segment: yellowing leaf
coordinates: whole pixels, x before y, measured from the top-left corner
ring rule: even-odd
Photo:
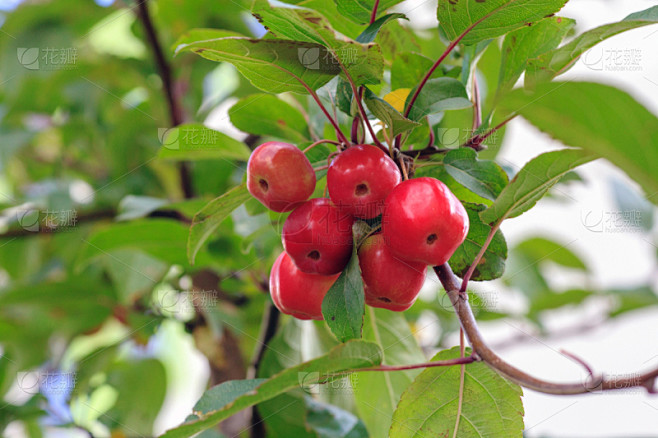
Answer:
[[[411,90],[408,88],[401,88],[391,92],[386,95],[383,99],[401,113],[403,113],[406,100]]]

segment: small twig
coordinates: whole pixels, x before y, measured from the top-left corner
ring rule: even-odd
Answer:
[[[473,136],[464,143],[459,147],[469,147],[474,149],[477,151],[484,149],[484,147],[482,144],[485,140],[504,126],[510,121],[516,117],[516,115],[512,115],[497,125],[493,128],[489,129],[486,133],[480,135],[478,134]]]
[[[371,25],[375,22],[378,8],[380,1],[381,0],[376,0],[374,4],[370,19],[369,24]]]
[[[310,150],[316,146],[321,144],[328,143],[338,146],[341,143],[332,140],[326,139],[323,139],[316,141],[301,151],[305,154]]]
[[[361,125],[360,120],[360,116],[357,114],[353,119],[352,123],[351,132],[351,140],[353,144],[359,144],[359,137],[358,139],[359,128]]]
[[[355,372],[376,371],[383,371],[387,372],[394,371],[401,371],[414,369],[438,367],[470,364],[478,360],[475,356],[471,355],[469,356],[452,359],[407,365],[395,366],[382,365],[378,367],[356,369]]]
[[[477,78],[475,74],[473,74],[473,118],[472,131],[474,132],[480,127],[482,123],[482,119],[481,102]]]
[[[593,368],[582,359],[575,355],[575,354],[568,352],[565,350],[561,349],[559,352],[573,361],[584,367],[588,374],[589,374],[590,378],[594,378],[594,373]]]
[[[404,182],[405,181],[409,179],[405,161],[404,160],[403,155],[399,155],[398,157],[400,168],[402,172]]]
[[[462,293],[466,291],[469,281],[473,273],[477,267],[501,224],[501,221],[499,221],[493,225],[486,239],[479,252],[470,266],[463,278],[463,281],[460,290]]]
[[[440,266],[435,266],[434,270],[449,297],[463,329],[473,349],[472,356],[478,357],[502,376],[526,388],[547,394],[564,395],[582,394],[599,390],[614,390],[635,387],[644,387],[650,394],[655,392],[654,384],[658,376],[658,366],[643,373],[633,373],[618,377],[599,377],[590,379],[589,382],[561,383],[556,383],[536,378],[513,366],[497,355],[485,342],[478,328],[475,318],[468,302],[468,296],[459,292],[460,288],[458,280],[447,263]]]
[[[324,165],[314,168],[314,171],[319,171],[323,170],[328,169],[329,165]]]
[[[355,99],[356,99],[357,105],[360,115],[374,142],[378,147],[383,148],[383,146],[377,137],[374,131],[370,122],[367,117],[365,110],[362,103],[362,96],[363,88],[357,89],[356,85],[353,79],[343,64],[339,62],[339,64],[345,75],[352,89],[353,94]]]

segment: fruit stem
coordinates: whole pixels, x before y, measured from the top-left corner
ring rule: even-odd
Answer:
[[[406,163],[404,161],[402,154],[400,154],[398,158],[400,167],[401,171],[402,169],[403,180],[405,180],[405,181],[409,179],[408,174],[406,167]]]
[[[344,73],[352,89],[353,94],[356,100],[358,109],[360,114],[361,118],[366,126],[376,146],[382,148],[384,147],[376,136],[373,129],[371,124],[366,115],[362,102],[363,87],[357,88],[355,83],[351,76],[345,67],[340,62],[340,66]]]
[[[325,143],[330,143],[339,146],[340,144],[339,142],[327,139],[322,139],[313,143],[301,151],[305,154],[310,150],[316,146]]]

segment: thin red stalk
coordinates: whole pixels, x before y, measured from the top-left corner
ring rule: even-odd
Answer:
[[[468,282],[483,256],[491,242],[493,238],[501,223],[501,221],[499,221],[492,226],[490,232],[476,257],[466,273],[463,278],[462,284],[459,292],[465,292],[467,288]]]
[[[472,363],[476,361],[476,357],[470,356],[446,360],[435,361],[424,363],[396,366],[382,365],[378,367],[366,368],[355,370],[359,372],[368,371],[401,371],[414,369],[425,368],[448,366],[463,365]]]
[[[324,106],[321,101],[319,97],[315,91],[310,88],[307,84],[300,80],[302,84],[311,95],[334,128],[335,129],[338,140],[346,144],[350,144],[345,136],[340,129],[339,125],[336,121],[330,114]]]
[[[376,19],[377,12],[380,1],[381,0],[376,0],[374,4],[370,19],[369,24],[372,25]]]
[[[481,126],[482,122],[482,117],[481,102],[478,84],[477,79],[474,73],[473,78],[473,112],[474,110],[472,130],[474,132]]]
[[[325,143],[330,143],[336,145],[340,145],[340,143],[332,140],[326,139],[322,139],[313,143],[307,147],[303,150],[303,153],[306,153],[313,148],[318,145]]]

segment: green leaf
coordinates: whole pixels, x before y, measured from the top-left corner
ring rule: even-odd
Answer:
[[[162,146],[158,154],[158,158],[173,160],[197,160],[220,159],[248,161],[250,154],[250,150],[245,144],[223,133],[204,126],[198,123],[191,123],[160,131]]]
[[[420,374],[402,396],[394,416],[390,434],[390,438],[398,438],[431,436],[492,438],[505,437],[523,437],[523,418],[524,410],[521,398],[523,393],[521,387],[504,379],[485,364],[476,362],[464,366],[464,387],[460,417],[457,419],[458,412],[461,366],[428,368]],[[438,353],[432,360],[447,360],[459,357],[459,348],[455,347]],[[453,433],[457,424],[457,434]]]
[[[126,434],[151,435],[153,430],[153,424],[159,412],[164,401],[167,387],[167,382],[164,365],[158,360],[154,359],[146,359],[137,361],[124,361],[117,364],[107,372],[107,383],[116,388],[119,393],[115,404],[106,414],[101,416],[101,420],[112,430],[121,430]],[[139,405],[139,409],[134,408]]]
[[[84,241],[84,245],[78,257],[78,266],[84,266],[96,258],[104,256],[112,257],[111,252],[120,249],[130,249],[139,250],[169,263],[187,266],[187,260],[184,254],[188,231],[187,226],[176,221],[165,219],[147,219],[121,223],[116,223],[97,231]]]
[[[497,37],[523,26],[531,25],[549,15],[557,12],[563,7],[567,0],[549,0],[538,2],[534,0],[463,0],[459,1],[439,1],[438,18],[441,28],[449,39],[453,40],[474,24],[476,26],[460,41],[466,45],[471,45],[480,41]]]
[[[424,116],[446,110],[454,110],[466,108],[472,106],[463,83],[453,78],[442,77],[428,80],[418,96],[409,114],[408,118],[414,121],[420,121]],[[406,102],[405,107],[408,107],[410,100],[415,92],[415,88],[409,95]]]
[[[361,338],[362,332],[365,302],[363,283],[357,255],[356,246],[354,246],[351,258],[346,267],[324,297],[322,304],[322,314],[332,332],[341,343],[348,340]]]
[[[339,13],[353,21],[359,24],[364,24],[369,22],[375,4],[375,0],[335,0],[337,7]],[[403,1],[404,0],[381,0],[378,5],[378,13],[384,12],[387,9]]]
[[[486,160],[478,160],[476,152],[470,148],[458,148],[447,153],[443,160],[446,171],[458,182],[473,192],[485,198],[494,201],[508,183],[508,178],[506,173],[499,165],[492,161]]]
[[[324,17],[320,14],[311,10],[287,8],[271,8],[263,3],[253,10],[253,14],[275,35],[279,38],[301,42],[315,43],[325,47],[317,53],[307,53],[303,56],[303,60],[309,68],[327,63],[336,63],[335,67],[342,67],[347,70],[357,85],[366,84],[377,84],[381,81],[383,73],[383,60],[380,47],[376,44],[364,44],[343,38],[337,38],[335,32]]]
[[[569,149],[565,149],[542,154],[528,162],[516,175],[500,194],[494,203],[488,208],[479,214],[484,223],[491,224],[510,218],[516,217],[533,207],[536,203],[563,175],[577,167],[594,159],[594,156],[581,150]]]
[[[584,262],[577,255],[567,248],[567,246],[551,240],[541,237],[533,237],[525,240],[517,245],[515,249],[533,261],[533,264],[542,261],[551,261],[565,267],[587,271],[588,269]]]
[[[254,86],[264,91],[277,94],[288,91],[304,94],[309,92],[303,84],[304,82],[312,91],[324,85],[340,72],[337,61],[331,57],[325,58],[326,49],[320,44],[314,43],[280,40],[260,40],[234,36],[203,40],[195,40],[193,34],[181,37],[177,44],[176,53],[190,51],[212,61],[232,63]]]
[[[563,292],[555,293],[550,291],[546,291],[533,296],[530,302],[529,314],[532,316],[544,311],[556,309],[569,305],[577,305],[583,302],[587,298],[591,296],[592,292],[580,289],[572,289]]]
[[[267,94],[254,94],[240,100],[229,109],[229,116],[234,126],[244,132],[264,136],[271,136],[295,142],[309,141],[307,122],[299,110],[275,96]]]
[[[218,410],[220,410],[236,400],[238,398],[255,390],[260,385],[269,379],[259,378],[257,379],[233,380],[225,382],[208,389],[196,403],[193,409],[194,413],[198,416],[206,414]]]
[[[480,213],[487,208],[483,205],[473,204],[464,204],[468,215],[470,224],[469,231],[465,240],[457,249],[450,259],[449,263],[456,274],[463,277],[481,249],[491,229],[492,228],[481,221],[480,217]],[[477,281],[486,281],[498,278],[503,275],[505,268],[505,263],[507,256],[507,245],[504,237],[501,231],[498,229],[493,238],[479,264],[473,272],[471,279]]]
[[[397,53],[392,65],[391,70],[391,89],[396,90],[400,88],[412,88],[418,84],[426,72],[432,67],[433,61],[429,58],[420,54],[411,52]],[[442,76],[443,72],[438,67],[433,74],[432,78]]]
[[[305,399],[309,409],[307,419],[308,426],[317,434],[319,438],[368,438],[368,433],[362,421],[351,413],[335,406],[316,401],[312,398],[307,396]]]
[[[165,433],[163,438],[176,438],[189,437],[201,431],[212,427],[224,419],[243,409],[304,385],[327,382],[339,374],[365,367],[377,366],[381,361],[381,349],[376,345],[368,342],[358,341],[353,341],[337,346],[324,356],[285,370],[249,390],[248,384],[241,388],[246,391],[241,396],[239,391],[231,391],[230,395],[235,398],[223,397],[224,391],[212,388],[199,400],[204,411],[195,413],[196,415],[180,426]]]
[[[626,31],[658,22],[658,6],[654,6],[648,9],[631,14],[619,22],[607,24],[590,30],[578,36],[565,45],[540,55],[533,59],[528,60],[528,68],[525,76],[526,86],[533,87],[539,82],[549,81],[568,70],[583,53],[605,39]]]
[[[420,124],[406,118],[387,102],[377,96],[368,89],[366,87],[364,95],[364,100],[367,107],[373,114],[376,117],[391,129],[393,137],[399,134],[420,126]]]
[[[374,438],[386,437],[391,424],[392,417],[401,395],[419,373],[418,369],[392,372],[376,372],[356,373],[352,379],[356,403],[359,415],[366,425],[370,436]],[[425,357],[417,343],[406,320],[401,313],[377,308],[368,307],[366,314],[364,330],[364,339],[376,343],[382,348],[383,354],[382,365],[401,365],[424,362]]]
[[[575,26],[575,20],[562,17],[548,17],[529,27],[524,27],[507,34],[503,43],[499,79],[499,93],[511,89],[515,84],[525,69],[529,60],[556,48],[567,34]]]
[[[187,254],[190,264],[194,264],[196,255],[206,241],[219,226],[223,220],[231,214],[231,212],[248,200],[251,197],[244,183],[239,186],[237,186],[210,202],[195,215],[191,226],[189,230],[189,237],[187,243]]]
[[[606,293],[615,299],[614,305],[610,312],[610,317],[616,317],[625,313],[636,310],[658,305],[658,297],[651,287],[644,286],[632,289],[627,289],[606,291]]]
[[[658,196],[654,196],[658,190],[658,118],[625,92],[606,85],[582,82],[542,83],[531,95],[519,90],[512,91],[504,100],[504,108],[515,110],[542,131],[570,146],[580,147],[589,152],[606,159],[623,170],[631,178],[640,184],[651,202],[657,205]]]
[[[383,26],[390,21],[402,18],[406,20],[406,15],[399,13],[392,13],[383,16],[378,19],[367,27],[356,39],[357,42],[364,43],[370,43],[374,41],[378,33]]]

